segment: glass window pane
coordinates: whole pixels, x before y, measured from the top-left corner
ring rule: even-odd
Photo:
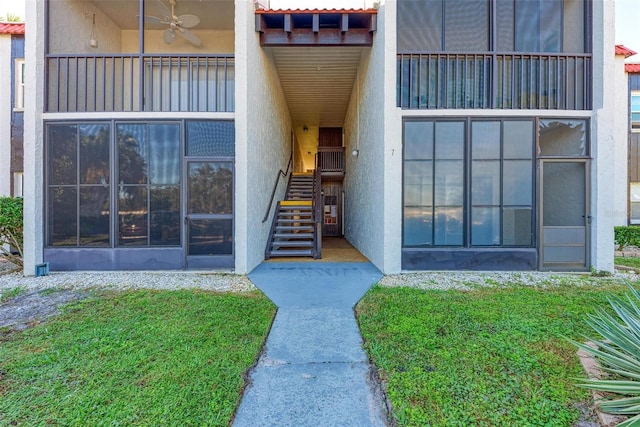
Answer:
[[[435,161],[435,183],[434,181],[435,203],[436,206],[462,206],[463,202],[464,190],[463,184],[464,180],[464,165],[463,161],[453,160]]]
[[[89,187],[80,187],[80,246],[96,246],[100,247],[109,246],[109,229],[110,209],[109,186],[93,186]]]
[[[533,154],[533,121],[505,121],[503,125],[503,155],[505,159],[531,159]]]
[[[527,206],[532,204],[533,197],[532,180],[532,174],[533,162],[530,160],[505,160],[503,164],[503,201],[504,205],[522,205]]]
[[[475,246],[491,246],[500,245],[500,208],[496,207],[485,207],[477,208],[478,207],[472,209],[472,219],[471,236],[472,240],[471,244]]]
[[[408,160],[417,159],[433,159],[433,122],[417,121],[408,121],[404,123],[405,134],[404,132],[404,158]]]
[[[48,125],[48,147],[49,185],[59,184],[64,185],[77,184],[77,125]]]
[[[408,0],[400,0],[397,4],[397,47],[398,53],[409,53],[417,50],[434,51],[438,51],[442,50],[442,0],[426,0],[422,1]]]
[[[448,246],[463,246],[463,223],[462,219],[463,211],[462,207],[457,208],[447,207],[442,207],[440,208],[435,208],[435,219],[434,223],[435,233],[435,245]]]
[[[189,121],[187,124],[187,156],[194,156],[235,157],[235,123],[232,121]]]
[[[179,246],[181,242],[180,227],[180,190],[179,186],[152,186],[150,189],[150,245],[155,246]]]
[[[233,201],[233,166],[231,162],[190,162],[188,168],[188,175],[189,179],[188,188],[189,194],[188,213],[227,214],[232,213]]]
[[[483,159],[500,159],[500,135],[501,131],[500,126],[500,122],[491,122],[479,121],[472,123],[472,157],[474,160]]]
[[[563,0],[558,0],[552,1],[546,0],[538,2],[540,11],[539,20],[540,18],[539,26],[540,42],[539,51],[544,52],[561,52],[562,16]]]
[[[148,219],[147,204],[147,186],[120,186],[119,191],[119,206],[118,217],[119,237],[118,242],[119,246],[139,246],[148,244],[147,219]]]
[[[487,51],[489,48],[489,5],[487,0],[466,0],[457,2],[445,1],[445,50],[450,51]]]
[[[500,160],[484,160],[482,161],[472,161],[472,183],[471,196],[473,205],[500,205]]]
[[[431,205],[433,202],[433,184],[432,180],[433,168],[433,161],[405,161],[404,180],[404,187],[405,191],[404,198],[404,206],[420,206]]]
[[[79,126],[80,138],[80,170],[79,172],[81,184],[109,184],[110,160],[110,155],[109,151],[110,141],[110,126],[107,124],[88,124]]]
[[[77,188],[53,187],[49,189],[49,205],[48,216],[49,238],[49,245],[54,246],[77,246]]]
[[[432,207],[404,207],[403,227],[404,245],[407,246],[418,246],[431,245],[433,244],[432,233],[433,229],[432,212]]]
[[[510,52],[514,50],[514,0],[496,0],[496,11],[497,17],[496,21],[497,31],[497,50],[500,51]]]
[[[180,125],[176,124],[154,124],[149,126],[149,133],[150,169],[149,176],[151,184],[176,184],[180,182]]]
[[[532,210],[529,208],[503,208],[503,246],[532,246],[532,220],[531,222]]]
[[[464,122],[441,122],[436,124],[436,159],[464,159]]]
[[[538,1],[519,1],[515,0],[515,48],[514,50],[520,52],[539,52],[538,41],[539,34],[538,27],[540,18],[539,14]]]
[[[117,131],[119,171],[118,183],[123,184],[143,184],[147,182],[147,166],[148,158],[147,135],[147,126],[143,124],[122,124],[117,126]]]
[[[540,121],[539,135],[540,155],[545,156],[587,156],[587,122],[584,120],[568,120],[546,119]]]
[[[226,220],[194,220],[190,221],[189,230],[188,255],[231,255],[233,246],[233,228],[231,219]]]
[[[630,223],[632,224],[636,224],[640,223],[640,202],[632,202],[630,205]]]
[[[576,53],[580,53],[585,52],[585,42],[584,38],[585,30],[585,21],[584,17],[585,7],[588,3],[583,0],[564,0],[563,23],[563,52]]]

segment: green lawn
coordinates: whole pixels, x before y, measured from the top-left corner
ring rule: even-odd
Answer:
[[[583,341],[583,334],[595,336],[584,323],[585,314],[593,312],[594,307],[607,305],[606,298],[611,292],[624,293],[629,288],[608,284],[597,286],[559,286],[546,289],[514,286],[506,289],[487,288],[468,291],[445,291],[374,287],[357,306],[357,312],[367,351],[388,385],[388,396],[394,409],[394,416],[399,426],[516,425],[570,426],[580,417],[576,404],[589,403],[589,393],[574,386],[575,378],[584,376],[574,347],[563,336]]]
[[[127,425],[224,425],[228,425],[241,396],[244,383],[242,375],[254,362],[267,334],[276,309],[262,294],[220,294],[196,291],[129,291],[124,293],[110,292],[69,306],[62,315],[38,326],[19,333],[0,332],[0,425]]]
[[[637,269],[640,269],[640,258],[636,257],[615,257],[613,262],[617,265],[621,265],[631,267],[633,267]]]

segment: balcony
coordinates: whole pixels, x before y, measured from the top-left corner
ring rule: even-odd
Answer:
[[[75,55],[69,54],[49,54],[47,58],[47,98],[45,103],[47,112],[233,112],[235,105],[234,94],[235,78],[234,55],[218,55],[134,54]]]
[[[320,171],[322,178],[340,178],[344,177],[345,171],[345,158],[344,154],[345,150],[344,147],[318,147],[317,158],[317,167]]]
[[[589,110],[591,106],[591,56],[587,54],[524,54],[502,53],[460,54],[435,53],[431,54],[401,54],[397,55],[398,79],[397,106],[406,109],[536,109],[559,110]]]

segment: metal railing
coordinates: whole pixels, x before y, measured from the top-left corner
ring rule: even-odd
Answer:
[[[170,111],[192,112],[196,111],[217,112],[233,112],[235,107],[234,92],[235,72],[233,55],[118,54],[114,55],[48,55],[46,64],[47,70],[47,99],[45,104],[47,112],[115,112]]]
[[[319,153],[316,153],[315,160],[314,178],[313,187],[313,209],[314,231],[315,235],[314,242],[315,242],[314,249],[314,253],[313,257],[320,260],[322,251],[322,238],[323,216],[323,206],[322,183],[322,176],[319,164]]]
[[[345,152],[344,147],[318,147],[318,167],[323,175],[344,175],[345,169]]]
[[[429,54],[398,54],[397,59],[398,75],[397,106],[407,109],[490,109],[548,109],[587,110],[591,108],[591,87],[592,75],[590,54],[489,53],[461,54],[433,53]]]
[[[279,181],[281,177],[284,178],[289,174],[289,171],[292,165],[293,159],[293,151],[292,151],[288,162],[286,172],[280,169],[277,174],[276,180],[273,187],[269,203],[263,219],[262,223],[266,222],[269,216],[273,203],[276,191],[277,190]],[[289,181],[292,180],[290,176]]]

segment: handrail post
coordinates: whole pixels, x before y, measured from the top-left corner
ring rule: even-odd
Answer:
[[[322,220],[323,216],[322,207],[322,199],[321,172],[319,162],[319,153],[316,153],[315,162],[313,192],[313,214],[315,226],[315,237],[314,258],[317,259],[321,258],[322,244]]]

